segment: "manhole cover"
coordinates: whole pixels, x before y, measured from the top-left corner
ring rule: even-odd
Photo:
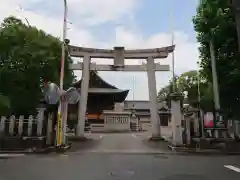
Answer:
[[[134,172],[132,171],[117,171],[115,172],[110,172],[110,176],[120,178],[125,178],[130,177],[134,175]]]
[[[173,175],[159,179],[162,180],[210,180],[206,177],[201,175],[197,175],[181,174],[175,174]]]

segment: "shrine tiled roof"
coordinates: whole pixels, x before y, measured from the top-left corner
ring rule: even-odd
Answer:
[[[90,77],[89,84],[89,88],[102,88],[115,89],[119,89],[114,86],[108,83],[101,78],[96,71],[90,71]],[[73,87],[77,88],[81,88],[81,81],[83,80],[80,80],[78,81],[72,85]]]
[[[100,77],[96,71],[90,71],[89,89],[89,93],[100,94],[100,93],[107,94],[105,93],[114,94],[121,94],[125,97],[124,100],[127,97],[129,90],[125,90],[119,89],[113,85],[112,85],[105,81]],[[82,88],[81,87],[81,80],[78,81],[72,85],[74,87],[78,89]]]

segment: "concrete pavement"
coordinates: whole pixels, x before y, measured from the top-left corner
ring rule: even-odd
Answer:
[[[125,133],[95,134],[88,134],[86,138],[91,139],[92,143],[90,142],[91,145],[88,145],[88,147],[82,148],[78,148],[73,147],[70,151],[77,153],[87,152],[106,153],[163,153],[172,152],[166,147],[168,146],[163,144],[164,147],[154,146],[149,142],[148,141],[150,135],[147,132],[143,133]],[[72,145],[75,146],[77,145]]]
[[[25,156],[17,158],[12,158],[4,160],[0,159],[0,179],[9,180],[50,180],[54,179],[61,180],[77,180],[81,179],[85,180],[99,180],[126,179],[147,180],[145,179],[158,180],[234,180],[238,180],[240,177],[238,170],[240,167],[240,156],[183,156],[173,156],[169,154],[164,155],[158,154],[137,154],[133,153],[129,154],[121,153],[83,153],[81,154],[71,154],[59,155],[55,154],[49,155],[39,155]]]
[[[148,179],[155,180],[224,180],[235,180],[240,179],[240,156],[199,156],[188,154],[173,154],[162,144],[152,145],[147,140],[149,133],[136,133],[114,134],[86,134],[91,141],[80,143],[69,152],[63,154],[33,155],[0,158],[0,179],[9,180],[50,180],[54,179],[61,180],[77,180],[81,179],[85,180],[96,180],[129,179],[144,180]]]

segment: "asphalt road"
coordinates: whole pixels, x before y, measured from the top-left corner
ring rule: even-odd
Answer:
[[[140,180],[240,180],[240,166],[240,156],[212,156],[188,155],[190,154],[180,155],[172,154],[164,149],[157,152],[157,148],[143,142],[145,135],[141,134],[129,134],[99,134],[91,135],[97,143],[93,146],[88,146],[90,147],[83,150],[79,150],[61,155],[57,154],[41,155],[31,155],[14,158],[0,159],[0,180],[50,180],[54,179],[61,180],[110,180],[114,179],[121,180],[129,179]]]

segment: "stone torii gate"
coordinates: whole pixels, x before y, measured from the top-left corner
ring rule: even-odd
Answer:
[[[83,63],[71,64],[69,69],[76,70],[82,70],[82,76],[80,100],[78,111],[78,115],[77,136],[84,136],[84,129],[85,117],[87,105],[88,94],[89,82],[89,70],[106,71],[142,71],[147,72],[149,93],[151,122],[152,126],[152,139],[157,139],[161,138],[160,125],[160,118],[158,114],[157,107],[157,95],[156,82],[155,71],[169,71],[170,69],[169,65],[160,65],[159,63],[155,63],[154,60],[157,58],[167,58],[169,54],[175,50],[175,46],[171,46],[159,48],[147,49],[125,50],[124,47],[114,47],[114,49],[101,49],[78,47],[69,45],[68,49],[70,56],[75,57],[79,57],[83,58]],[[95,58],[114,59],[114,64],[110,65],[91,63],[91,58]],[[126,59],[146,59],[148,63],[141,65],[125,65],[124,60]]]

